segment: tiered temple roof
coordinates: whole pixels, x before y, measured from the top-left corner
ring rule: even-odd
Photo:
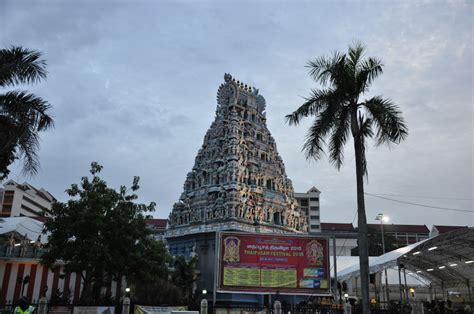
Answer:
[[[277,151],[275,141],[266,126],[266,101],[257,89],[234,79],[230,74],[225,74],[224,79],[217,92],[217,106],[215,118],[205,136],[203,144],[196,157],[193,169],[188,173],[180,200],[174,206],[169,218],[170,230],[202,225],[216,226],[215,230],[229,222],[234,222],[228,228],[247,230],[244,226],[260,227],[260,231],[299,232],[308,232],[307,219],[297,210],[298,204],[294,197],[294,192],[291,180],[287,178],[283,161]]]

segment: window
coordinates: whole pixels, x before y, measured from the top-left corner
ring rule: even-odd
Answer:
[[[272,190],[273,190],[273,183],[271,179],[270,179],[266,181],[266,185],[267,189]]]
[[[319,201],[319,197],[317,197],[313,198],[315,197],[311,198],[310,197],[310,201]]]
[[[279,212],[277,212],[273,214],[273,216],[274,224],[279,225],[281,225],[281,216]]]
[[[21,209],[22,209],[36,216],[41,216],[41,212],[39,212],[23,204],[21,204]]]
[[[5,205],[7,203],[11,204],[13,201],[13,195],[5,195],[4,197],[4,201]]]
[[[10,215],[12,209],[12,205],[10,204],[6,205],[8,204],[3,204],[2,211],[1,209],[2,213],[2,216],[9,216],[9,213]]]
[[[308,206],[308,200],[306,199],[301,199],[300,201],[300,205],[303,206]]]
[[[310,225],[310,228],[313,229],[319,229],[320,227],[320,225]]]
[[[319,211],[320,207],[319,209],[319,206],[311,206],[310,209],[312,211]]]
[[[313,215],[309,217],[312,219],[319,219],[319,215]]]

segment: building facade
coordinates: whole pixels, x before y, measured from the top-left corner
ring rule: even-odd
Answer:
[[[0,206],[1,209],[0,214],[1,217],[16,217],[21,216],[34,217],[48,215],[51,209],[52,205],[57,200],[49,192],[42,188],[38,189],[27,183],[20,184],[12,180],[10,180],[5,183],[3,188]]]
[[[357,246],[357,232],[352,223],[321,223],[321,235],[326,236],[330,238],[330,254],[338,256],[351,256],[351,250]],[[334,251],[334,237],[336,245],[336,250]]]
[[[167,219],[161,219],[149,218],[145,220],[146,226],[149,229],[152,234],[153,238],[158,241],[164,240],[164,237],[168,223]]]
[[[47,240],[47,236],[43,234],[43,223],[36,219],[28,217],[9,217],[0,219],[0,305],[7,303],[16,302],[23,296],[34,302],[45,296],[49,301],[57,291],[69,297],[70,302],[78,302],[84,285],[80,273],[65,273],[63,265],[59,260],[54,270],[41,264],[40,259],[43,249],[43,245]],[[109,280],[104,290],[104,295],[114,299],[123,296],[126,285],[125,277],[118,280]],[[30,279],[25,281],[26,276]]]
[[[298,203],[300,212],[308,218],[308,231],[311,233],[321,233],[320,212],[320,202],[319,200],[321,192],[315,187],[313,187],[305,193],[295,193],[295,197]]]
[[[467,228],[469,227],[467,226],[457,226],[439,225],[433,225],[429,235],[431,237],[437,236],[437,235],[449,232],[460,229]]]
[[[403,246],[415,243],[428,238],[430,233],[429,228],[425,225],[417,225],[395,224],[384,224],[383,227],[384,235],[389,235],[394,237],[398,242],[400,247]],[[368,230],[374,230],[379,233],[381,233],[381,224],[368,224]]]

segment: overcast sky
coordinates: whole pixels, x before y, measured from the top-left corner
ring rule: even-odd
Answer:
[[[140,201],[157,201],[156,217],[167,218],[173,203],[179,199],[187,172],[191,170],[205,133],[213,120],[216,104],[216,92],[225,72],[248,84],[258,88],[267,101],[268,127],[274,137],[296,191],[303,192],[314,186],[321,190],[321,218],[323,222],[352,222],[356,209],[356,194],[354,156],[351,142],[347,150],[344,168],[338,172],[324,159],[316,163],[306,161],[300,149],[311,118],[295,128],[285,124],[284,116],[298,107],[316,84],[308,75],[305,65],[308,60],[337,50],[344,51],[355,38],[367,45],[367,55],[380,57],[385,64],[384,73],[374,84],[367,97],[378,94],[389,97],[400,106],[409,128],[409,137],[401,144],[390,148],[370,146],[368,154],[369,176],[366,191],[370,193],[428,197],[385,196],[390,198],[433,206],[473,210],[473,17],[473,3],[468,1],[259,1],[166,1],[36,1],[0,0],[0,47],[17,45],[42,51],[48,63],[49,78],[38,86],[28,88],[49,101],[54,108],[56,128],[41,135],[40,172],[35,178],[24,178],[18,166],[13,167],[10,178],[20,182],[27,180],[36,186],[45,188],[60,200],[66,200],[65,189],[88,172],[90,161],[97,161],[104,166],[103,175],[111,186],[130,185],[133,175],[141,176]],[[450,211],[398,203],[366,196],[368,223],[381,211],[389,215],[393,223],[474,225],[474,213]]]

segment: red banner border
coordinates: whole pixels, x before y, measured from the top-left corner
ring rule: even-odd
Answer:
[[[330,268],[331,270],[329,246],[330,237],[322,236],[316,236],[308,234],[291,234],[269,233],[255,233],[235,231],[218,231],[216,238],[216,257],[217,261],[215,287],[217,293],[231,293],[254,294],[263,294],[261,295],[269,294],[298,295],[327,296],[332,296],[332,290]],[[322,239],[326,240],[327,246],[327,253],[326,260],[328,267],[327,275],[328,285],[328,289],[320,289],[290,288],[288,289],[262,288],[261,291],[257,291],[254,286],[247,289],[245,287],[229,288],[227,287],[223,288],[221,276],[221,271],[222,267],[221,262],[221,251],[222,237],[225,235],[242,235],[271,236],[301,238],[305,238]]]

